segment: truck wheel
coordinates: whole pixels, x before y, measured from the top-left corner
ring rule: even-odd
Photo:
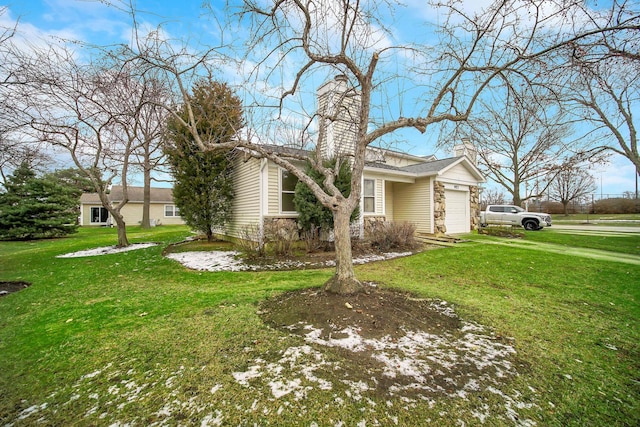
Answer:
[[[523,225],[524,229],[530,231],[537,230],[540,228],[538,222],[534,220],[525,220],[523,223]]]

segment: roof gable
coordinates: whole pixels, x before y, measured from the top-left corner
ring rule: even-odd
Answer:
[[[416,174],[416,176],[429,176],[433,175],[442,176],[459,165],[464,167],[474,178],[480,182],[485,182],[485,179],[479,169],[465,156],[459,156],[450,158],[438,160],[430,161],[414,165],[407,166],[401,169]]]

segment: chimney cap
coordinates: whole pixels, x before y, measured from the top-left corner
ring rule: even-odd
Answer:
[[[336,81],[341,82],[347,82],[347,76],[344,74],[339,74],[334,77],[335,82]]]

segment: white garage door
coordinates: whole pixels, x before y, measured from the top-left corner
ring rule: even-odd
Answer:
[[[445,190],[445,198],[446,208],[445,219],[446,233],[448,234],[465,233],[470,232],[470,206],[468,194],[466,191]]]

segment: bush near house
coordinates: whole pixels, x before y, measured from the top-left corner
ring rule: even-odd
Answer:
[[[417,242],[415,238],[416,225],[408,222],[378,221],[372,223],[366,228],[365,239],[371,246],[371,248],[381,252],[387,252],[393,250],[411,250],[417,248]]]

